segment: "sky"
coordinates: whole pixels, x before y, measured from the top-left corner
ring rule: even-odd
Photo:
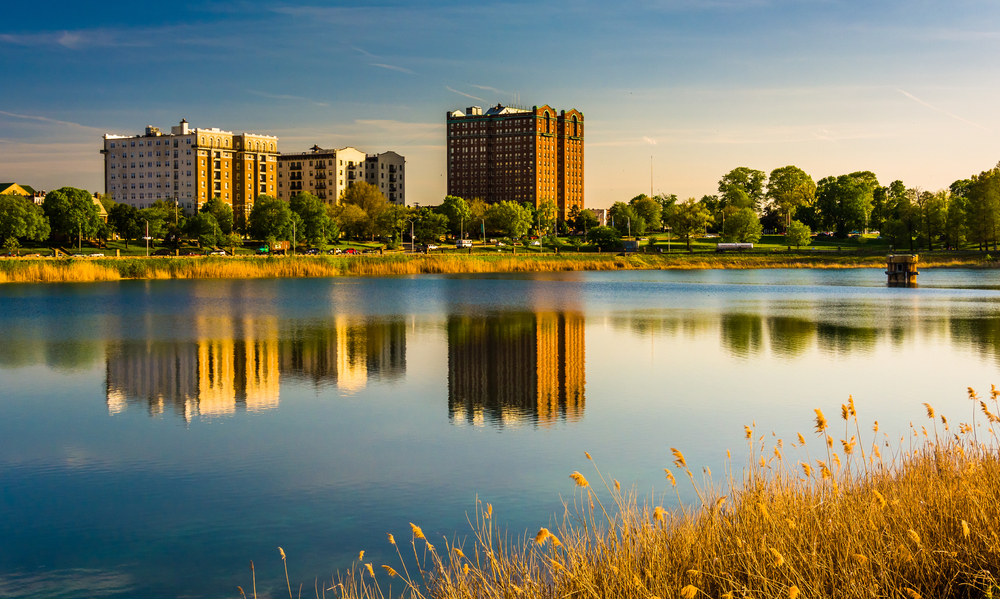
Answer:
[[[994,166],[1000,158],[1000,61],[1000,2],[981,0],[670,0],[476,3],[451,1],[275,2],[131,2],[108,0],[100,2],[8,3],[0,36],[0,73],[7,84],[0,98],[0,179],[44,189],[72,186],[103,192],[102,134],[140,134],[148,124],[166,129],[185,118],[194,126],[277,135],[281,152],[352,146],[370,153],[394,150],[407,157],[408,202],[437,205],[446,194],[445,113],[451,110],[510,103],[579,109],[585,115],[585,204],[599,209],[642,193],[672,193],[684,198],[716,192],[720,176],[739,165],[767,171],[794,163],[817,180],[864,169],[875,172],[883,186],[899,178],[909,187],[935,190]]]

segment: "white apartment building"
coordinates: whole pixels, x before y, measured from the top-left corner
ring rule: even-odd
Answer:
[[[403,183],[405,157],[391,151],[380,154],[366,154],[352,147],[340,149],[324,149],[316,145],[307,152],[281,154],[278,161],[278,198],[287,201],[300,192],[308,192],[334,206],[347,188],[357,182],[363,181],[379,187],[390,203],[406,205]]]
[[[133,136],[104,134],[102,154],[105,158],[105,190],[116,202],[128,204],[140,209],[148,207],[158,200],[174,202],[188,214],[193,214],[212,197],[217,197],[233,207],[237,220],[248,214],[258,195],[275,195],[278,148],[278,137],[248,133],[235,133],[214,128],[191,128],[185,119],[168,134],[162,133],[157,127],[147,126],[144,134]]]

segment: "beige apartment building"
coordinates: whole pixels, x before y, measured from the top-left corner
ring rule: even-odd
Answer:
[[[315,144],[308,152],[280,154],[278,161],[278,178],[277,197],[286,201],[301,192],[309,192],[333,206],[337,203],[346,189],[357,182],[363,181],[378,187],[390,203],[406,205],[404,182],[405,157],[391,151],[378,154],[366,154],[352,147],[340,149],[324,149]]]
[[[174,202],[187,214],[193,214],[212,197],[218,197],[233,208],[237,222],[243,221],[260,195],[275,195],[277,187],[278,137],[249,133],[235,133],[214,128],[191,128],[185,119],[168,134],[156,127],[147,126],[144,134],[134,136],[104,135],[102,153],[105,158],[105,190],[116,202],[128,204],[140,209],[148,207],[158,200]]]

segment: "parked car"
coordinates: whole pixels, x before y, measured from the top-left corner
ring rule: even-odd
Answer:
[[[152,253],[153,256],[168,256],[173,255],[173,251],[170,250],[166,248],[162,248],[157,250]]]
[[[311,248],[307,250],[304,253],[308,255],[316,255],[320,253],[320,250],[317,248]]]
[[[335,248],[328,250],[327,254],[333,255],[337,255],[342,253],[342,250],[339,248]]]
[[[184,254],[186,256],[201,256],[202,254],[198,252],[192,251],[190,251]]]
[[[95,258],[98,257],[105,257],[105,254],[103,253],[91,253],[93,254],[89,254],[89,257]]]
[[[214,250],[209,253],[209,255],[216,256],[223,256],[227,255],[227,252],[223,250]]]
[[[357,254],[357,250],[354,248],[349,248],[343,251],[344,254],[353,255]]]
[[[530,242],[530,245],[535,246],[541,246],[541,241],[540,241],[536,239]]]

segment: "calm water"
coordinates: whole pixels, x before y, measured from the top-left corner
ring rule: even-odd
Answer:
[[[1000,277],[997,271],[925,270],[919,289],[887,289],[881,270],[807,270],[571,273],[557,275],[235,281],[174,281],[0,287],[0,597],[232,597],[250,585],[249,559],[256,562],[260,597],[285,593],[278,545],[286,549],[292,582],[311,582],[350,565],[362,548],[375,564],[394,563],[384,533],[407,539],[411,520],[432,537],[464,537],[477,498],[493,504],[497,519],[516,533],[552,523],[573,491],[571,471],[594,472],[582,453],[589,450],[603,471],[648,493],[666,491],[662,468],[671,465],[670,446],[681,448],[694,468],[722,469],[729,448],[737,465],[747,458],[741,428],[755,420],[761,430],[783,436],[809,432],[813,407],[823,408],[832,420],[851,393],[863,420],[879,420],[894,439],[925,423],[923,400],[956,420],[971,411],[964,388],[1000,384]]]

